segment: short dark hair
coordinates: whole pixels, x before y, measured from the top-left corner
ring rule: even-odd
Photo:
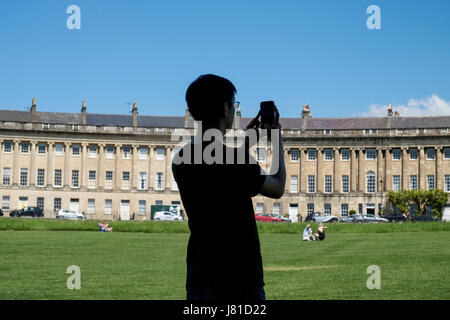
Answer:
[[[188,106],[188,110],[196,121],[201,121],[216,120],[224,116],[223,112],[223,108],[225,101],[232,109],[232,99],[236,92],[236,88],[229,80],[219,76],[211,74],[206,74],[200,76],[190,84],[186,92],[186,101]]]

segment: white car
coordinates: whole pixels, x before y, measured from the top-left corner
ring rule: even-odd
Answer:
[[[86,217],[84,215],[77,212],[73,210],[65,210],[61,209],[60,211],[59,209],[57,216],[56,214],[56,218],[69,219],[75,219],[79,220],[82,219],[86,219]]]
[[[179,215],[176,214],[172,212],[166,211],[158,211],[160,212],[155,212],[154,216],[154,220],[161,221],[180,221],[184,219]]]

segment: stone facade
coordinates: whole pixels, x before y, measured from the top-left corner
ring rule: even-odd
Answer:
[[[0,199],[4,212],[26,205],[42,205],[46,217],[54,217],[57,210],[73,208],[85,213],[88,218],[126,219],[134,213],[136,220],[150,220],[150,205],[182,205],[171,171],[171,161],[176,148],[176,142],[171,141],[171,135],[178,130],[187,129],[189,134],[193,134],[192,121],[188,113],[181,117],[162,117],[138,116],[136,102],[131,115],[94,115],[87,113],[85,101],[80,114],[45,113],[37,112],[34,100],[30,112],[0,110]],[[303,117],[299,119],[281,119],[287,177],[285,195],[277,200],[258,196],[254,198],[255,211],[287,214],[296,222],[298,213],[304,218],[310,210],[340,216],[351,210],[378,214],[387,205],[386,196],[389,190],[424,189],[434,187],[450,192],[450,117],[425,117],[420,119],[391,117],[367,119],[350,118],[340,119],[311,119],[309,106],[303,110]],[[238,111],[233,128],[243,128],[250,119],[241,117]],[[268,147],[264,155],[258,160],[267,171],[271,151]]]

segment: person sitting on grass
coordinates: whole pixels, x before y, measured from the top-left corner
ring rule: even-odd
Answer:
[[[309,224],[307,224],[307,225],[303,232],[303,241],[316,241],[316,239],[312,233],[311,225]]]
[[[104,232],[111,232],[113,228],[108,226],[110,225],[109,224],[104,222],[102,219],[98,225],[99,231]]]
[[[327,229],[328,228],[322,225],[324,224],[320,223],[316,233],[315,234],[316,239],[320,240],[324,240],[325,238],[325,232]]]

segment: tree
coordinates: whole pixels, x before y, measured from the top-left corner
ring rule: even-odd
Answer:
[[[440,218],[442,213],[442,209],[446,204],[448,200],[448,196],[447,193],[439,189],[435,189],[431,190],[419,190],[397,191],[398,192],[390,191],[388,194],[388,198],[390,202],[394,205],[403,213],[407,213],[410,205],[414,204],[417,208],[417,215],[421,216],[426,214],[428,208],[431,208],[434,217]]]
[[[390,191],[388,194],[388,198],[391,203],[397,207],[402,214],[406,214],[411,203],[410,196],[409,198],[408,193],[410,191],[400,191],[394,192],[396,191]]]
[[[429,204],[433,212],[433,216],[436,218],[442,219],[442,208],[447,204],[448,200],[448,194],[442,190],[438,189],[434,189],[429,191]]]

